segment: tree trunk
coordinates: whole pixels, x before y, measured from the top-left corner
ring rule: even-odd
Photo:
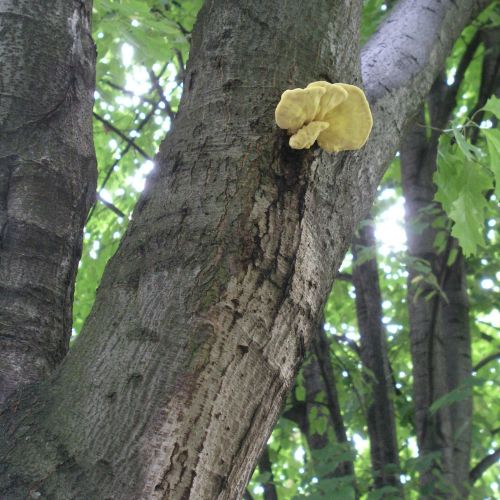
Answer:
[[[472,400],[471,396],[431,414],[430,407],[434,401],[460,386],[472,373],[465,275],[461,251],[452,266],[448,268],[447,263],[450,251],[437,251],[434,244],[437,229],[432,225],[436,218],[445,216],[433,200],[435,191],[432,176],[436,167],[437,135],[433,133],[430,142],[425,137],[425,130],[421,125],[424,114],[420,114],[416,124],[406,137],[401,148],[401,161],[403,182],[406,204],[406,228],[408,239],[408,250],[411,257],[428,261],[433,273],[447,298],[446,303],[437,292],[430,301],[427,296],[434,289],[421,282],[417,285],[424,288],[423,294],[416,296],[415,278],[421,274],[410,264],[408,282],[408,299],[413,370],[415,418],[418,442],[421,456],[432,458],[430,465],[421,475],[423,494],[446,498],[465,498],[467,494],[466,481],[469,465],[471,434]],[[456,240],[448,235],[449,248],[458,246]],[[442,128],[443,123],[437,124],[433,121],[433,126]],[[423,232],[416,224],[424,226]]]
[[[269,446],[266,445],[263,450],[258,463],[259,470],[261,474],[267,474],[267,478],[266,482],[262,483],[263,490],[263,500],[278,500],[278,497],[274,482],[274,476],[272,470],[272,465],[269,454]]]
[[[439,132],[433,131],[428,139],[423,128],[424,118],[422,109],[402,142],[401,153],[402,178],[406,204],[406,226],[409,254],[413,257],[424,259],[429,262],[433,273],[446,298],[435,295],[432,300],[425,300],[426,291],[419,298],[415,298],[416,287],[410,285],[418,273],[410,267],[408,300],[414,381],[414,400],[418,443],[421,456],[436,455],[430,466],[420,477],[424,491],[445,498],[455,495],[458,499],[467,496],[471,443],[472,395],[432,414],[428,410],[435,400],[459,386],[472,375],[471,351],[465,269],[463,256],[460,249],[452,265],[448,266],[447,261],[453,249],[457,250],[458,242],[449,235],[446,250],[440,253],[436,249],[434,243],[437,230],[432,226],[437,217],[445,217],[433,200],[435,191],[432,177],[435,170]],[[499,83],[498,44],[500,30],[480,28],[471,40],[457,69],[453,86],[446,85],[443,76],[436,81],[429,96],[429,108],[431,124],[436,129],[444,129],[456,102],[456,96],[467,69],[480,43],[484,44],[486,50],[483,58],[482,75],[478,101],[470,116],[482,108]],[[477,129],[473,129],[471,141],[477,140]],[[475,120],[481,121],[482,113],[477,113]],[[416,221],[424,227],[423,231],[415,226]],[[434,206],[434,213],[428,210]]]
[[[356,307],[359,330],[361,338],[361,358],[364,368],[369,370],[369,374],[366,378],[372,389],[371,400],[366,417],[370,439],[370,450],[374,485],[376,489],[391,486],[400,488],[399,473],[399,454],[397,440],[396,425],[392,400],[393,391],[387,351],[387,345],[382,320],[382,300],[379,283],[373,222],[367,219],[358,229],[358,235],[354,238],[352,249],[354,258],[353,265],[353,280],[356,296]],[[360,250],[373,252],[373,257],[358,264]]]
[[[344,447],[343,454],[351,448],[347,435],[341,410],[337,389],[335,376],[330,356],[330,346],[322,324],[314,338],[312,348],[314,355],[310,369],[305,373],[306,395],[308,391],[313,400],[319,391],[323,390],[325,393],[325,399],[327,406],[327,411],[329,418],[329,422],[333,428],[337,444]],[[354,466],[352,460],[341,462],[332,473],[336,476],[351,476],[354,484]],[[328,434],[314,436],[310,432],[309,446],[315,449],[320,449],[327,445]],[[311,398],[308,395],[307,400]]]
[[[201,10],[192,37],[192,46],[182,100],[172,133],[161,146],[154,174],[150,177],[122,243],[105,271],[92,311],[74,347],[51,380],[15,393],[0,418],[5,437],[0,450],[5,460],[0,471],[0,495],[7,499],[32,495],[59,498],[171,499],[239,498],[272,429],[316,325],[336,271],[351,240],[354,227],[371,205],[379,180],[398,146],[401,130],[427,92],[452,43],[484,1],[437,2],[405,0],[368,44],[363,55],[365,85],[372,104],[375,124],[371,140],[361,152],[334,155],[288,149],[286,132],[277,129],[272,116],[282,90],[322,79],[360,84],[357,39],[361,2],[312,0],[280,2],[208,0]],[[418,42],[408,47],[408,34]]]
[[[0,207],[0,405],[17,388],[50,375],[66,354],[71,333],[73,291],[77,267],[81,253],[83,225],[95,192],[96,168],[92,137],[92,113],[94,82],[95,49],[90,36],[91,1],[69,2],[65,0],[28,2],[0,2]]]

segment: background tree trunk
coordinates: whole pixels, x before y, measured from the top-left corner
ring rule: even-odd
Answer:
[[[437,249],[435,242],[438,231],[449,225],[446,216],[434,201],[435,187],[432,180],[436,167],[439,130],[445,127],[455,106],[456,96],[466,71],[480,43],[484,43],[487,51],[483,61],[482,79],[478,102],[471,114],[483,106],[498,82],[498,47],[494,48],[490,42],[498,35],[498,30],[478,30],[471,40],[457,69],[454,85],[447,85],[443,76],[436,80],[429,95],[430,126],[435,128],[427,139],[424,126],[425,120],[423,108],[403,139],[401,150],[402,181],[406,204],[406,228],[408,239],[408,250],[411,257],[427,261],[433,274],[445,297],[436,292],[430,301],[427,296],[434,288],[421,281],[416,287],[414,280],[420,273],[410,264],[408,299],[414,382],[414,399],[417,436],[421,456],[431,458],[429,466],[420,476],[424,492],[445,498],[452,495],[462,499],[467,495],[471,444],[472,395],[431,414],[430,407],[434,401],[460,386],[472,375],[471,346],[464,260],[457,241],[447,232],[445,249]],[[455,251],[457,255],[452,264],[448,264],[448,259]],[[421,295],[415,295],[419,287],[424,287]],[[474,132],[472,141],[478,137]],[[482,116],[475,116],[480,121]]]
[[[430,465],[421,475],[421,484],[428,494],[448,496],[451,488],[464,494],[464,478],[467,477],[470,449],[471,398],[444,408],[433,414],[430,413],[430,405],[436,400],[459,386],[471,373],[470,340],[463,260],[460,253],[451,269],[446,268],[449,253],[436,250],[434,243],[437,231],[432,224],[437,217],[446,217],[434,202],[435,187],[432,181],[437,152],[437,136],[430,145],[425,138],[425,130],[418,123],[403,143],[401,150],[402,173],[406,204],[406,225],[409,255],[413,258],[426,260],[449,302],[446,306],[434,288],[423,281],[418,281],[418,286],[423,288],[421,295],[416,296],[417,290],[414,279],[422,274],[410,264],[408,282],[408,298],[414,384],[414,395],[415,417],[419,447],[422,456],[435,456]],[[450,245],[457,246],[456,240],[448,235]],[[416,229],[417,222],[425,225],[424,230]],[[433,299],[429,300],[428,293],[434,293]],[[428,210],[434,206],[434,213]]]
[[[395,420],[392,399],[393,391],[387,351],[387,345],[382,320],[382,299],[379,284],[373,221],[365,220],[360,226],[353,241],[353,283],[356,295],[356,308],[361,344],[361,358],[364,368],[370,371],[366,378],[372,389],[371,401],[368,407],[367,422],[370,439],[370,450],[375,489],[387,486],[400,487],[399,474],[399,454]],[[370,258],[365,252],[370,252]]]
[[[15,393],[0,417],[5,436],[0,451],[6,460],[0,472],[0,494],[7,498],[21,498],[31,494],[60,498],[208,498],[231,499],[240,497],[272,428],[321,315],[322,306],[358,221],[370,207],[380,178],[398,146],[401,130],[422,100],[456,37],[484,2],[403,1],[364,50],[363,63],[366,88],[373,107],[374,127],[371,140],[361,152],[334,155],[288,149],[286,133],[276,129],[272,116],[282,90],[322,79],[359,83],[358,26],[361,2],[312,0],[305,11],[303,1],[276,2],[208,0],[202,8],[193,35],[182,100],[173,130],[159,150],[156,172],[151,176],[121,245],[106,269],[91,315],[69,355],[51,380]],[[408,35],[417,41],[408,47]]]

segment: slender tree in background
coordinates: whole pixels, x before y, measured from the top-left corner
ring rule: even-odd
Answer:
[[[354,259],[353,282],[355,288],[357,317],[361,342],[361,359],[367,374],[367,379],[372,388],[371,400],[368,407],[366,419],[370,438],[370,447],[374,485],[376,489],[388,486],[396,488],[400,487],[399,476],[399,458],[396,425],[392,401],[393,390],[388,358],[386,336],[382,321],[382,298],[380,290],[377,264],[373,221],[365,220],[360,226],[352,246]]]
[[[53,317],[69,318],[83,222],[86,218],[94,182],[90,138],[93,51],[89,33],[90,2],[0,2],[0,20],[3,34],[0,50],[4,75],[0,89],[2,181],[2,264],[18,254],[31,266],[18,265],[13,285],[9,280],[10,265],[1,277],[7,303],[2,313],[2,347],[14,354],[2,357],[2,394],[6,401],[0,419],[5,438],[1,442],[0,494],[6,498],[42,497],[107,498],[240,498],[276,420],[322,314],[323,304],[356,226],[369,209],[379,181],[397,149],[404,128],[426,96],[457,36],[488,1],[401,1],[358,56],[361,1],[309,2],[305,12],[303,2],[207,1],[200,12],[194,31],[181,104],[172,129],[156,158],[157,167],[135,209],[131,223],[103,277],[92,312],[69,355],[60,363],[68,344],[69,324]],[[289,150],[286,135],[273,124],[273,112],[282,90],[321,79],[364,85],[373,109],[374,127],[370,141],[362,151],[335,155]],[[34,189],[43,181],[33,173],[38,166],[54,173],[55,192]],[[19,238],[29,227],[45,233],[36,239],[42,254],[29,253],[30,243]],[[48,212],[54,200],[65,199],[64,209]],[[49,262],[52,267],[40,285],[35,279]],[[40,43],[24,44],[35,28]],[[54,321],[45,335],[37,335],[45,321]],[[49,62],[46,58],[47,47],[57,47]],[[19,172],[29,164],[26,184]],[[31,192],[49,193],[25,200]],[[43,369],[32,370],[39,358]]]
[[[428,106],[431,131],[427,136],[423,108],[402,141],[401,154],[402,180],[406,204],[408,250],[411,258],[408,293],[408,298],[414,381],[415,417],[420,454],[429,458],[429,462],[421,476],[423,491],[430,495],[447,498],[450,494],[464,498],[467,494],[470,463],[472,411],[472,395],[471,391],[461,400],[435,411],[430,406],[439,398],[457,389],[465,389],[472,376],[471,344],[464,258],[458,243],[449,233],[450,223],[439,204],[434,201],[436,189],[433,179],[436,167],[440,130],[445,127],[455,106],[458,92],[466,71],[481,43],[486,44],[479,98],[471,114],[483,107],[492,91],[500,82],[497,49],[490,43],[494,31],[478,29],[472,38],[457,68],[454,84],[447,85],[443,74],[436,80],[429,95]]]

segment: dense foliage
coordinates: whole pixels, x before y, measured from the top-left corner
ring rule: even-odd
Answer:
[[[180,100],[184,67],[188,57],[190,33],[202,0],[95,0],[93,32],[98,51],[94,136],[99,168],[98,199],[86,222],[84,251],[79,270],[74,302],[74,336],[79,332],[92,304],[105,264],[117,248],[138,197],[147,184],[147,174],[154,169],[154,153],[170,127]],[[485,48],[480,43],[460,81],[453,117],[441,136],[435,181],[439,189],[436,197],[450,218],[436,215],[436,246],[445,252],[447,229],[458,239],[466,258],[474,371],[468,383],[433,403],[432,412],[474,393],[472,467],[498,447],[498,406],[494,398],[499,383],[500,277],[500,241],[497,228],[500,223],[500,131],[495,127],[500,116],[500,101],[492,96],[485,107],[477,108]],[[353,258],[348,254],[326,305],[324,329],[329,346],[329,357],[348,443],[341,443],[328,413],[325,392],[306,389],[305,372],[314,360],[313,352],[309,353],[263,457],[247,489],[248,497],[289,499],[304,496],[311,498],[354,498],[355,492],[367,499],[399,497],[397,488],[373,489],[366,415],[371,396],[370,373],[361,362],[353,280]],[[420,266],[419,280],[432,287],[428,299],[443,292],[426,262],[413,262],[406,252],[403,201],[398,156],[384,178],[373,213],[378,241],[376,256],[369,248],[358,252],[356,264],[377,257],[384,323],[393,385],[400,463],[400,478],[407,498],[415,498],[419,490],[418,475],[428,457],[418,458],[412,407],[412,371],[408,332],[407,293],[408,265]],[[478,28],[500,26],[497,3],[465,30],[449,58],[445,69],[448,85],[454,85],[459,65]],[[362,40],[366,40],[393,5],[389,2],[367,0],[362,25]],[[472,498],[497,498],[499,493],[495,467],[489,467],[473,485]],[[352,461],[355,477],[335,474],[338,465]],[[323,439],[317,449],[312,450],[304,433]],[[450,251],[449,262],[457,257]]]

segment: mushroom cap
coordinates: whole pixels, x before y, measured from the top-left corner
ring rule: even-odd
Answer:
[[[373,120],[368,102],[363,91],[357,87],[352,85],[342,83],[338,83],[347,93],[347,98],[332,109],[323,116],[322,120],[327,122],[331,125],[319,135],[317,140],[320,147],[326,151],[331,152],[360,149],[365,144],[371,131]]]
[[[298,88],[284,91],[275,111],[276,122],[280,128],[287,129],[291,137],[289,143],[292,148],[297,149],[308,148],[317,140],[319,146],[329,152],[360,149],[366,142],[371,131],[373,120],[368,102],[363,91],[355,86],[342,83],[331,83],[324,81],[311,82],[305,89]]]
[[[330,111],[348,98],[348,92],[343,88],[342,84],[337,83],[333,84],[325,81],[317,81],[309,84],[306,88],[314,88],[319,87],[325,89],[325,93],[321,98],[318,111],[314,118],[316,120],[322,120]]]
[[[295,134],[290,137],[289,144],[291,148],[295,149],[299,149],[310,148],[314,143],[317,139],[320,133],[329,127],[329,123],[320,121],[314,121],[299,129]]]
[[[324,88],[318,87],[303,89],[299,88],[285,91],[282,95],[275,112],[275,119],[278,126],[283,129],[287,129],[294,132],[300,128],[306,123],[312,122],[319,108],[321,98],[326,92]]]

